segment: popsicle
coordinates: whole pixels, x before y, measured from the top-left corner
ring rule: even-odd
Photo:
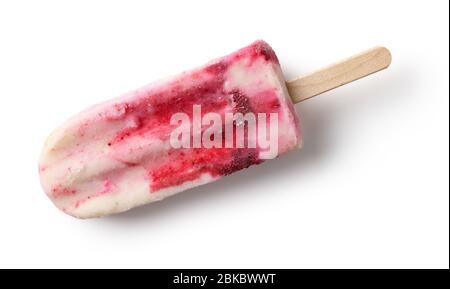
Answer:
[[[301,147],[302,139],[299,120],[293,104],[385,68],[390,64],[391,56],[387,49],[378,47],[290,82],[285,82],[277,56],[265,41],[257,41],[225,57],[216,59],[200,67],[171,78],[156,82],[111,100],[91,107],[69,119],[52,133],[46,141],[39,162],[40,181],[46,194],[61,211],[78,218],[98,217],[120,212],[165,198],[188,189],[217,180],[224,176],[279,156],[291,150]]]

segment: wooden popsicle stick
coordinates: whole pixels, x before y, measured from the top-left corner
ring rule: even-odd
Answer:
[[[290,81],[286,82],[289,93],[294,103],[297,103],[322,93],[366,76],[386,68],[391,64],[391,55],[388,49],[381,47],[375,47],[373,48],[336,63],[323,68],[311,73]]]

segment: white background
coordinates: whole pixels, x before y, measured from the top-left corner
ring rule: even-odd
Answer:
[[[448,1],[241,1],[121,1],[2,1],[0,5],[0,95],[1,99],[0,130],[1,177],[0,210],[0,267],[159,267],[328,268],[444,268],[449,266],[449,90]],[[89,105],[108,99],[157,79],[200,65],[213,58],[227,54],[260,38],[266,40],[276,50],[287,80],[376,45],[388,46],[394,56],[390,69],[296,105],[304,133],[304,148],[277,159],[157,203],[111,217],[81,221],[57,211],[40,188],[37,167],[40,150],[47,135],[66,118]]]

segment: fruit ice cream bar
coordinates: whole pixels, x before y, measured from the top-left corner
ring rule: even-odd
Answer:
[[[40,179],[45,192],[58,208],[70,215],[80,218],[97,217],[125,211],[137,206],[160,200],[185,190],[217,180],[222,177],[280,155],[301,146],[302,140],[297,116],[293,104],[307,98],[387,67],[390,57],[386,49],[377,48],[317,72],[287,83],[283,77],[278,59],[271,47],[263,41],[258,41],[229,55],[212,61],[201,67],[149,85],[88,109],[71,118],[51,134],[44,145],[39,164]]]
[[[263,155],[269,151],[258,145],[256,133],[248,133],[247,121],[241,116],[263,114],[267,116],[264,122],[269,123],[271,114],[277,118],[277,150],[269,158],[275,157],[301,145],[301,136],[297,116],[287,90],[278,60],[272,48],[264,41],[258,41],[227,56],[215,60],[202,67],[181,74],[171,79],[152,84],[91,108],[73,117],[51,134],[45,144],[40,161],[40,175],[43,188],[55,205],[68,214],[82,218],[95,217],[124,211],[137,206],[159,200],[187,189],[211,182],[234,172],[262,162],[267,158]],[[207,129],[214,130],[211,135],[221,138],[227,127],[232,135],[232,144],[227,147],[224,140],[216,141],[216,146],[208,145],[201,142]],[[187,127],[185,135],[178,135],[186,140],[185,146],[173,142],[173,132],[181,126]],[[222,122],[214,128],[205,124],[204,117],[212,114]],[[177,123],[172,122],[177,115],[182,116]],[[197,123],[202,122],[196,131],[193,126]],[[236,133],[241,126],[243,134]]]

